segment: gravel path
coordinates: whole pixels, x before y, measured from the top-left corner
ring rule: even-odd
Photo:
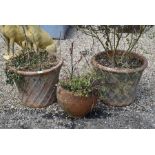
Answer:
[[[11,87],[5,83],[4,66],[4,61],[2,57],[5,51],[5,45],[1,38],[0,41],[0,102],[0,128],[70,128],[68,129],[77,128],[115,128],[155,128],[155,65],[155,38],[150,40],[146,34],[140,41],[138,48],[139,52],[144,54],[149,62],[149,67],[145,71],[141,79],[137,92],[137,97],[135,101],[132,105],[122,108],[110,108],[102,103],[98,103],[95,109],[83,119],[76,119],[68,117],[63,111],[57,103],[55,103],[48,107],[44,109],[32,109],[24,106],[20,104],[20,100],[18,98],[18,93],[15,87]],[[75,45],[75,58],[78,59],[80,51],[83,51],[91,48],[92,43],[92,39],[89,37],[77,32],[73,29],[71,29],[66,40],[61,41],[61,54],[64,58],[68,58],[68,49],[71,42],[74,41]],[[99,44],[95,43],[95,48],[94,46],[93,51],[100,52],[101,48]],[[83,61],[79,66],[81,69],[85,69]],[[91,56],[96,52],[90,52],[89,55]],[[143,50],[140,48],[143,44]],[[155,31],[154,27],[152,31]],[[61,76],[64,74],[61,72]]]

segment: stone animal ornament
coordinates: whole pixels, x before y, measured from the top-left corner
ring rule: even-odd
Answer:
[[[40,49],[46,49],[49,53],[53,53],[56,52],[56,44],[54,40],[50,37],[48,33],[40,28],[39,26],[35,25],[31,25],[27,26],[24,26],[25,33],[28,41],[31,45],[31,49],[32,47],[36,52]]]
[[[37,52],[39,49],[43,49],[46,50],[49,54],[53,54],[56,53],[57,49],[56,48],[56,44],[54,40],[48,35],[48,33],[43,30],[38,26],[34,25],[21,26],[17,25],[4,25],[3,27],[2,25],[2,30],[1,30],[4,37],[6,41],[7,45],[7,55],[4,55],[4,58],[8,60],[9,59],[14,56],[14,43],[16,43],[23,48],[29,47],[31,49],[35,49],[33,50]]]
[[[22,27],[15,25],[3,25],[1,29],[1,31],[3,35],[7,45],[7,54],[5,55],[4,56],[5,59],[7,59],[11,58],[14,54],[14,43],[16,43],[20,46],[22,46],[22,43],[25,39],[24,33],[23,32]]]

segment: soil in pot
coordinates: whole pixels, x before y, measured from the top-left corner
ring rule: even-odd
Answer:
[[[141,67],[143,62],[139,59],[138,59],[131,54],[131,55],[126,53],[123,57],[121,53],[119,53],[115,56],[115,60],[117,63],[116,62],[114,67],[112,56],[112,53],[109,52],[107,55],[107,53],[99,55],[96,57],[96,61],[101,65],[107,67],[112,68],[116,67],[114,68],[118,68],[122,69],[120,68],[124,69],[122,68],[134,69],[140,67]]]
[[[42,108],[47,106],[53,103],[56,99],[56,85],[58,82],[59,78],[59,74],[62,64],[62,60],[55,56],[49,56],[45,51],[39,54],[34,52],[33,52],[22,54],[16,57],[15,57],[6,64],[6,68],[7,82],[11,84],[15,83],[17,87],[19,92],[19,96],[23,104],[30,107],[38,108]]]
[[[102,101],[106,104],[113,106],[125,106],[131,104],[134,100],[135,99],[137,86],[144,70],[147,66],[147,61],[145,57],[136,53],[125,53],[125,51],[116,51],[116,59],[118,63],[114,66],[112,62],[112,57],[113,53],[112,51],[108,51],[106,52],[102,52],[97,54],[93,57],[91,62],[95,70],[100,78],[101,87],[100,88],[100,97]],[[122,60],[122,55],[124,55],[124,57]]]
[[[58,105],[59,103],[66,113],[67,112],[70,116],[75,117],[83,117],[90,112],[91,112],[91,111],[96,104],[97,102],[97,97],[95,96],[89,96],[87,97],[83,96],[79,96],[75,94],[74,93],[67,90],[66,90],[60,86],[57,89],[57,97]]]

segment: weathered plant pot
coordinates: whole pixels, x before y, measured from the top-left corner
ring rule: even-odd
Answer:
[[[9,68],[9,70],[14,72],[18,74],[22,79],[22,81],[20,82],[15,80],[15,82],[19,92],[19,97],[21,100],[23,105],[30,107],[37,108],[41,108],[46,107],[52,104],[56,99],[56,84],[58,83],[60,70],[62,65],[63,61],[60,59],[57,65],[49,69],[48,69],[41,71],[22,71],[16,70],[13,68]]]
[[[133,69],[125,68],[112,68],[104,66],[100,64],[96,61],[98,57],[100,57],[104,54],[106,54],[106,52],[102,52],[93,56],[91,60],[91,63],[95,70],[101,77],[100,99],[106,104],[112,106],[126,106],[131,104],[134,100],[136,96],[136,92],[137,86],[139,82],[143,72],[146,67],[147,67],[148,63],[145,57],[139,54],[130,52],[130,56],[133,57],[139,60],[142,64],[141,66]],[[116,54],[121,54],[125,51],[117,51]],[[109,55],[111,55],[112,51],[108,51]]]
[[[87,97],[80,96],[76,96],[74,93],[67,90],[66,90],[60,86],[58,86],[57,91],[57,100],[59,105],[60,103],[60,105],[64,110],[66,112],[71,116],[74,117],[83,117],[90,112],[91,112],[91,111],[96,104],[97,102],[97,97],[93,96]]]

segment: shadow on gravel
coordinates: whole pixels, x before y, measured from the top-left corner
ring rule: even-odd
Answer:
[[[55,117],[63,119],[67,117],[67,115],[66,114],[62,112],[58,113],[54,113],[50,112],[52,113],[48,113],[42,116],[42,118],[47,119],[54,119]]]
[[[96,109],[92,110],[92,112],[88,113],[85,118],[87,119],[91,119],[102,118],[106,119],[106,118],[111,116],[110,112],[109,114],[105,109],[98,108],[94,108]]]
[[[19,128],[22,129],[31,129],[31,127],[27,125],[23,124],[24,125],[20,125]]]
[[[104,119],[111,116],[111,114],[106,111],[104,107],[104,109],[98,107],[94,109],[93,110],[93,111],[89,113],[84,117],[87,119],[93,119],[100,118],[104,118]],[[53,119],[57,117],[57,118],[62,119],[68,118],[69,119],[73,121],[74,120],[79,119],[83,119],[81,118],[73,118],[64,113],[65,112],[54,113],[50,112],[52,113],[48,113],[42,116],[42,118],[47,119]]]
[[[93,110],[89,113],[83,118],[73,118],[69,116],[63,111],[52,112],[52,111],[43,115],[42,114],[42,118],[47,119],[53,119],[57,118],[62,119],[68,119],[70,121],[75,121],[76,123],[76,120],[87,119],[94,119],[101,118],[105,119],[109,117],[110,117],[115,114],[116,115],[117,115],[122,111],[124,111],[124,108],[120,107],[111,107],[106,105],[102,102],[100,101]]]

